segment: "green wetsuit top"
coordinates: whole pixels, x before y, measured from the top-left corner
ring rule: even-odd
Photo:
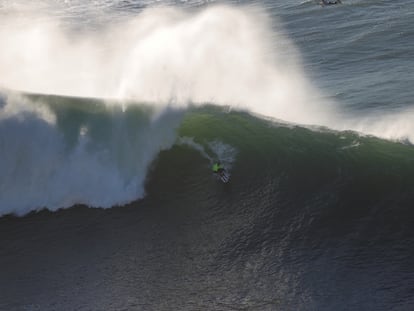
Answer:
[[[220,164],[216,163],[214,163],[212,168],[213,172],[217,173],[220,169],[224,169],[223,168]]]

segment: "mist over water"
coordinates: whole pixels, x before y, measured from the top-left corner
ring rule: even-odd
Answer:
[[[71,33],[63,28],[59,20],[55,18],[41,18],[35,15],[17,19],[13,16],[7,17],[0,29],[0,40],[8,43],[2,50],[0,58],[0,70],[10,73],[0,81],[5,87],[39,93],[106,98],[131,99],[165,105],[173,100],[175,105],[184,106],[190,103],[211,103],[236,107],[293,122],[308,123],[325,123],[329,108],[317,102],[321,99],[310,85],[302,71],[294,48],[288,39],[270,31],[270,22],[264,12],[250,8],[223,6],[215,6],[194,13],[174,8],[149,9],[123,22],[105,26],[96,32]]]

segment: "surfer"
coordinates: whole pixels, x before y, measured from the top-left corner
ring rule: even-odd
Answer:
[[[215,174],[220,178],[222,182],[227,183],[229,180],[229,175],[226,171],[224,167],[220,162],[217,162],[213,164],[212,169]]]
[[[217,162],[213,164],[212,168],[213,172],[219,175],[220,175],[224,172],[224,168],[221,164],[220,162]]]

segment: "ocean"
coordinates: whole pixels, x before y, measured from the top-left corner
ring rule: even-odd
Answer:
[[[232,1],[72,0],[12,1],[0,0],[0,310],[341,310],[414,310],[414,1],[344,0],[338,5],[324,5],[319,1]],[[228,183],[221,182],[210,167],[219,160],[231,177]]]

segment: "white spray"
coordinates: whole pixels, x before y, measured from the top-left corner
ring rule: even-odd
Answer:
[[[123,23],[115,23],[98,32],[75,34],[64,30],[57,19],[42,19],[37,16],[17,19],[13,16],[4,18],[0,26],[0,42],[5,43],[0,51],[0,71],[7,73],[0,78],[0,83],[9,88],[41,93],[80,96],[119,98],[165,104],[173,98],[177,106],[184,106],[189,103],[202,104],[207,102],[238,107],[293,122],[320,124],[327,120],[329,108],[316,102],[322,100],[307,81],[296,56],[296,51],[288,39],[270,31],[269,19],[257,10],[224,6],[215,6],[194,14],[171,8],[150,9]]]

